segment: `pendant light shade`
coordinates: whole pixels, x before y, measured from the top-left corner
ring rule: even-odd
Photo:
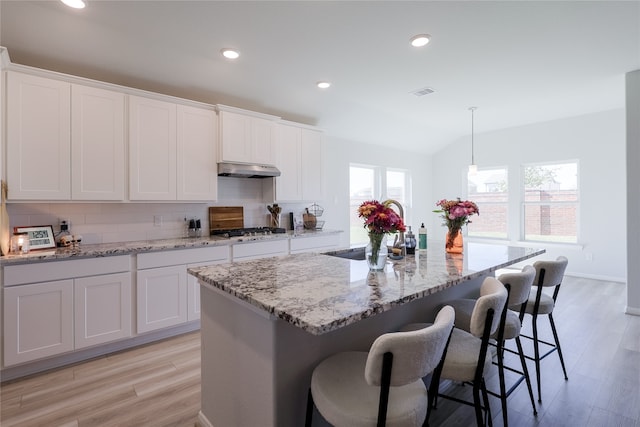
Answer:
[[[474,111],[478,108],[476,107],[468,107],[471,112],[471,163],[468,169],[468,174],[473,176],[473,175],[477,174],[477,165],[475,164],[474,153]]]

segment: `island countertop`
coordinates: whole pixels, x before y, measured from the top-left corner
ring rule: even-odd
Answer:
[[[192,268],[188,269],[189,273],[199,279],[202,285],[215,288],[252,305],[274,316],[315,335],[323,334],[443,290],[464,281],[491,274],[497,270],[544,253],[542,249],[476,243],[470,242],[466,244],[464,254],[445,254],[443,242],[431,242],[428,251],[406,256],[400,260],[390,260],[382,272],[370,272],[365,261],[358,261],[317,253],[300,254]]]

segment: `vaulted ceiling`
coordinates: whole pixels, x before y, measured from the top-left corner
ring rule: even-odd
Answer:
[[[475,106],[475,133],[624,107],[624,74],[640,67],[640,1],[196,1],[87,1],[86,9],[73,10],[56,1],[0,1],[0,45],[6,47],[13,62],[215,104],[220,103],[272,114],[323,128],[328,135],[431,154],[451,142],[470,135],[470,106]],[[432,35],[431,43],[421,48],[411,47],[408,39],[421,32]],[[232,62],[221,57],[220,49],[237,48],[242,56]],[[419,98],[410,92],[427,87],[435,91]],[[322,79],[332,82],[330,89],[320,90],[314,85]]]

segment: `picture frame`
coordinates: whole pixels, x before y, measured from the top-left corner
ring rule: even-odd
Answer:
[[[54,248],[56,247],[55,237],[52,225],[42,225],[38,226],[24,226],[14,227],[14,233],[27,233],[29,238],[30,250],[36,250]]]

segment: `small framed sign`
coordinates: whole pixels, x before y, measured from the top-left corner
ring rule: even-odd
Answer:
[[[51,248],[55,248],[56,246],[55,238],[52,225],[47,225],[45,226],[28,226],[14,227],[14,233],[27,233],[29,238],[30,250],[46,249]]]

